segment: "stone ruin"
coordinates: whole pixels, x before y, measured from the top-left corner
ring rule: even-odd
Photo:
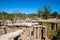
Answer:
[[[25,30],[22,34],[19,35],[17,37],[13,38],[13,40],[18,40],[19,39],[19,40],[49,40],[47,36],[47,27],[46,26],[39,25],[39,23],[43,22],[43,21],[47,23],[46,20],[40,20],[40,21],[39,20],[37,21],[37,20],[32,20],[32,21],[28,19],[26,19],[25,22],[20,22],[17,19],[16,22],[13,23],[9,20],[6,21],[5,26],[2,26],[0,27],[0,36],[4,34],[11,33],[11,32],[14,32],[18,30],[21,29],[21,30]],[[16,25],[13,25],[14,23],[17,23]],[[52,26],[52,24],[54,24],[54,23],[51,23],[51,26]],[[31,24],[31,26],[27,26]],[[19,25],[17,25],[19,23],[20,23]],[[56,28],[54,30],[56,30]],[[37,22],[37,23],[34,23]],[[21,20],[19,19],[21,21]],[[20,24],[22,24],[20,25]],[[49,22],[50,23],[50,22]],[[28,24],[29,23],[29,24]],[[56,25],[55,25],[56,26]]]

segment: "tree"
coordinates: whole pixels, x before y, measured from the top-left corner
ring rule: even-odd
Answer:
[[[60,19],[60,15],[59,13],[57,17]]]
[[[44,5],[43,17],[45,19],[49,18],[51,9],[49,7],[45,6]]]
[[[8,13],[3,11],[1,13],[1,18],[3,21],[4,24],[5,22],[8,17]]]
[[[42,10],[38,9],[38,17],[42,17]]]
[[[54,18],[58,17],[58,11],[57,13],[56,11],[52,13],[51,16]]]

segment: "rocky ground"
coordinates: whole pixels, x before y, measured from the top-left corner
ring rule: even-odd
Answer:
[[[15,27],[9,27],[7,26],[3,28],[1,26],[0,29],[0,36],[7,33],[13,32],[21,28]]]

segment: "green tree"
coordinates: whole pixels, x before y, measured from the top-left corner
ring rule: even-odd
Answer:
[[[54,11],[56,12],[54,12],[51,14],[52,18],[54,18],[58,17],[58,12]]]
[[[1,13],[1,18],[3,21],[4,24],[5,22],[6,21],[8,17],[8,13],[3,11]]]
[[[51,11],[51,9],[49,7],[45,6],[44,5],[43,17],[45,19],[49,18]]]
[[[60,15],[59,13],[57,17],[60,19]]]
[[[42,17],[42,10],[38,9],[38,17]]]

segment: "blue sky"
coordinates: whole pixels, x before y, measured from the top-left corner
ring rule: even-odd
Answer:
[[[11,13],[15,11],[17,12],[28,13],[37,13],[37,10],[38,8],[43,9],[44,6],[47,5],[45,6],[50,6],[50,7],[53,11],[57,11],[60,12],[60,0],[0,0],[0,11],[5,11],[9,13]]]

